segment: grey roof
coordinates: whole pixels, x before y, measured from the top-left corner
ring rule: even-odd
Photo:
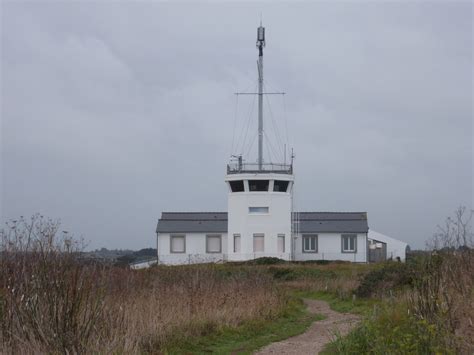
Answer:
[[[163,233],[184,233],[188,232],[205,233],[227,233],[227,212],[163,212],[161,218],[159,219],[156,232]]]
[[[320,233],[324,232],[347,233],[367,233],[369,228],[368,229],[367,212],[300,212],[295,214],[295,218],[299,219],[298,227],[298,233]]]
[[[367,233],[368,229],[367,212],[296,212],[293,216],[298,219],[298,233],[320,233],[324,232],[345,233]],[[158,221],[156,232],[161,233],[227,233],[227,212],[163,212],[161,217]]]

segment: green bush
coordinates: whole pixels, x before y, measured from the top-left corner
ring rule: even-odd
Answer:
[[[297,279],[297,274],[294,269],[278,267],[271,267],[267,269],[269,273],[272,274],[273,278],[278,280],[285,281],[291,281]]]
[[[451,336],[424,320],[420,320],[407,313],[405,307],[391,305],[386,307],[379,311],[377,315],[366,320],[346,337],[339,337],[327,347],[325,353],[350,354],[436,354],[440,353],[447,354],[456,353],[455,349],[450,348],[447,339]]]
[[[303,280],[303,279],[310,280],[326,280],[333,279],[337,278],[337,273],[331,270],[323,270],[315,268],[303,267],[292,267],[270,266],[267,270],[272,276],[276,280],[284,281]]]
[[[286,262],[285,260],[279,258],[273,257],[262,257],[253,260],[254,264],[259,265],[267,265],[282,264]]]
[[[360,283],[355,292],[358,297],[367,297],[386,292],[390,292],[404,287],[413,285],[414,278],[414,274],[412,265],[398,262],[386,262],[382,267],[375,269],[364,275]]]
[[[334,261],[326,260],[305,260],[307,261],[302,261],[298,263],[305,264],[310,264],[323,265],[327,265],[331,263],[334,263]]]

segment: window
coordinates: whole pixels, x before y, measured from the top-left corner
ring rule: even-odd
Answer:
[[[278,253],[285,253],[285,235],[283,234],[279,234],[277,240],[278,238]]]
[[[289,181],[274,180],[274,186],[273,191],[276,192],[286,192],[289,184]]]
[[[269,212],[269,207],[249,207],[249,213],[259,213],[268,214]]]
[[[264,234],[254,234],[253,237],[253,248],[254,252],[264,252]]]
[[[206,238],[206,253],[221,253],[221,235],[207,235]]]
[[[241,238],[240,234],[234,234],[234,253],[240,253],[241,249]]]
[[[229,182],[231,189],[232,192],[243,192],[244,190],[244,184],[243,180],[238,180],[236,181],[229,181]]]
[[[341,235],[341,249],[342,253],[356,253],[357,251],[357,235],[353,234],[348,234],[344,235]]]
[[[268,191],[269,184],[269,180],[249,180],[249,191]]]
[[[173,253],[185,253],[185,245],[186,247],[185,239],[185,235],[171,235],[170,238],[170,252]]]
[[[318,235],[303,235],[302,239],[303,249],[303,253],[317,253],[318,246],[317,239]]]

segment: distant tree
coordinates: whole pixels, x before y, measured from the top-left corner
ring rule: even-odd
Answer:
[[[434,235],[432,240],[427,243],[427,246],[431,249],[438,250],[451,251],[459,249],[469,249],[473,247],[473,239],[472,226],[473,210],[469,210],[464,206],[460,206],[455,210],[454,217],[448,217],[442,226],[438,225],[438,230]]]
[[[155,257],[157,254],[157,250],[153,248],[145,248],[138,251],[134,252],[134,255],[139,256],[151,256]]]

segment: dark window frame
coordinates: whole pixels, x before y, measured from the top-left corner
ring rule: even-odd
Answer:
[[[230,185],[231,192],[243,192],[245,191],[245,187],[244,180],[230,180],[229,183],[229,187]],[[241,187],[240,185],[239,183],[241,183]],[[237,189],[234,189],[235,188]]]
[[[341,234],[341,253],[344,253],[353,254],[357,253],[357,234],[356,234],[350,233],[352,234]],[[350,240],[353,239],[354,241],[354,249],[344,249],[344,240],[347,239],[348,239],[348,247],[350,247]]]
[[[289,181],[285,180],[274,180],[273,188],[273,192],[282,192],[286,193],[288,191],[289,185]],[[286,186],[284,190],[279,190],[281,189],[276,190],[275,188],[276,186],[280,186],[280,183],[286,184]]]
[[[262,179],[263,180],[248,180],[249,190],[249,192],[268,192],[269,190],[270,180],[266,180]],[[255,187],[255,189],[252,189],[253,184]],[[265,190],[264,188],[265,186]]]
[[[318,253],[318,234],[303,234],[302,237],[302,252],[305,253],[314,253],[312,254]],[[315,238],[315,250],[305,250],[305,240],[311,238]]]

